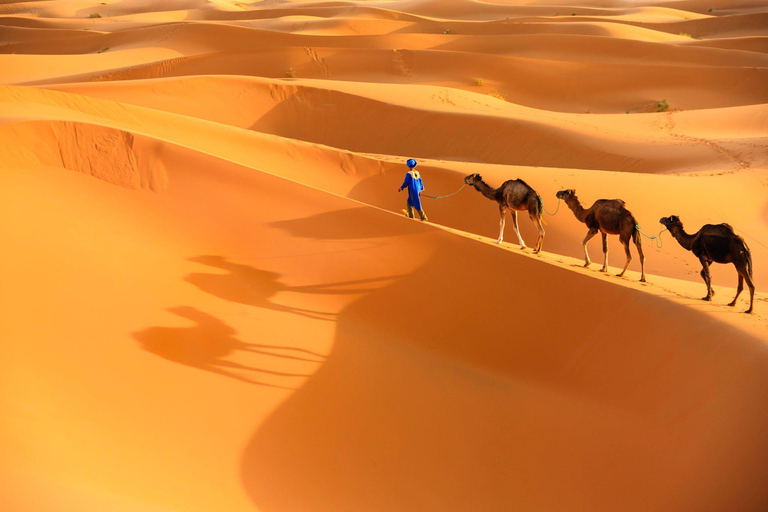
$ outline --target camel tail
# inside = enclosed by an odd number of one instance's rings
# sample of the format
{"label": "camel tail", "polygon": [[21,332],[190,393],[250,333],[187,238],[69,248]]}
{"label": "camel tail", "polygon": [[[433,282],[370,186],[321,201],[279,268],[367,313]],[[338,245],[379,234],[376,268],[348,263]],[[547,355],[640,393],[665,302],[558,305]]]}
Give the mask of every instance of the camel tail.
{"label": "camel tail", "polygon": [[543,213],[543,203],[541,197],[540,197],[537,192],[536,197],[537,201],[536,202],[536,217],[539,219],[543,226],[546,226],[547,224],[544,218]]}
{"label": "camel tail", "polygon": [[544,218],[544,204],[541,200],[541,196],[538,194],[536,194],[536,215],[541,222],[541,226],[546,226],[547,222]]}
{"label": "camel tail", "polygon": [[632,241],[637,245],[642,245],[642,239],[639,231],[638,224],[635,218],[631,216],[634,227],[634,228],[632,232]]}
{"label": "camel tail", "polygon": [[751,252],[746,243],[747,242],[744,242],[744,246],[746,254],[747,265],[749,277],[753,279],[753,267],[751,255]]}

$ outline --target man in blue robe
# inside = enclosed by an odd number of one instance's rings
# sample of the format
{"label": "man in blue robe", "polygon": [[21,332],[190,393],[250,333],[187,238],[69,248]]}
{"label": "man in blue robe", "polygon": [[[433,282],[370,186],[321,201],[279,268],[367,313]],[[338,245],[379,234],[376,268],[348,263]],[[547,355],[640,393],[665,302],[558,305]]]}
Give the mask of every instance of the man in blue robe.
{"label": "man in blue robe", "polygon": [[428,220],[421,203],[420,195],[424,188],[423,182],[418,171],[414,170],[418,163],[413,159],[409,159],[406,164],[410,170],[406,174],[405,179],[402,185],[398,190],[399,192],[408,187],[407,214],[410,218],[414,218],[414,209],[418,212],[422,221]]}

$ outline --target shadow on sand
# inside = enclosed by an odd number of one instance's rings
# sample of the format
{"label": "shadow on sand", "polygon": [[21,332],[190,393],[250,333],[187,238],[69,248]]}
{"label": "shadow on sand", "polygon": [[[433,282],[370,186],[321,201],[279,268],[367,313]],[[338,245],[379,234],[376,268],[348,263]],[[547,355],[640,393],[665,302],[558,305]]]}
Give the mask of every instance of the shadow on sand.
{"label": "shadow on sand", "polygon": [[[442,238],[432,259],[413,273],[355,301],[339,313],[333,350],[325,364],[256,430],[241,459],[242,484],[258,508],[267,512],[366,510],[422,511],[427,510],[627,510],[626,503],[641,504],[631,510],[682,510],[707,502],[711,509],[765,510],[768,498],[760,481],[768,451],[768,410],[764,407],[768,378],[768,352],[761,341],[695,311],[661,298],[553,266],[543,280],[538,261],[516,257],[512,265],[508,254],[483,245],[468,251],[463,243]],[[464,273],[468,256],[483,261]],[[726,481],[713,467],[733,468]],[[670,508],[668,496],[678,496],[681,501]],[[682,487],[697,489],[695,493],[679,495]]]}
{"label": "shadow on sand", "polygon": [[[305,363],[323,363],[326,356],[301,348],[243,342],[235,337],[236,330],[214,316],[190,306],[180,306],[168,309],[172,313],[195,323],[193,327],[152,327],[133,334],[143,349],[167,360],[249,383],[279,388],[295,389],[285,386],[266,383],[254,377],[260,374],[278,377],[306,377],[310,374],[280,372],[261,367],[250,366],[229,360],[230,356],[247,353],[281,359],[288,359]],[[333,295],[360,294],[373,290],[365,285],[380,284],[400,276],[346,281],[319,285],[292,286],[282,283],[280,274],[246,265],[232,262],[221,256],[210,256],[191,257],[190,261],[227,271],[223,274],[194,273],[185,277],[186,281],[206,292],[225,300],[254,307],[293,314],[316,320],[335,321],[336,313],[295,307],[274,302],[273,297],[280,292]]]}
{"label": "shadow on sand", "polygon": [[[301,219],[274,222],[270,226],[287,231],[296,237],[319,240],[338,240],[388,238],[404,234],[403,226],[396,223],[387,222],[381,223],[381,212],[371,208],[353,208],[321,213]],[[401,208],[405,207],[406,195],[400,194]]]}
{"label": "shadow on sand", "polygon": [[234,337],[236,331],[219,319],[190,306],[181,306],[167,309],[172,313],[195,323],[193,327],[152,327],[133,334],[144,350],[170,361],[249,383],[278,388],[295,389],[290,387],[266,383],[256,380],[251,376],[261,374],[279,377],[308,377],[308,374],[287,373],[249,366],[225,359],[230,356],[245,352],[280,358],[316,363],[322,363],[324,356],[304,349],[242,342]]}
{"label": "shadow on sand", "polygon": [[191,261],[226,271],[226,274],[193,273],[185,277],[186,281],[215,296],[233,302],[270,310],[290,313],[318,320],[334,320],[335,313],[295,307],[277,303],[273,299],[279,292],[288,292],[308,294],[340,295],[369,293],[372,288],[361,288],[360,285],[380,283],[393,278],[376,278],[332,283],[317,285],[293,286],[282,283],[280,273],[260,269],[247,265],[232,262],[221,256],[208,255],[191,258]]}

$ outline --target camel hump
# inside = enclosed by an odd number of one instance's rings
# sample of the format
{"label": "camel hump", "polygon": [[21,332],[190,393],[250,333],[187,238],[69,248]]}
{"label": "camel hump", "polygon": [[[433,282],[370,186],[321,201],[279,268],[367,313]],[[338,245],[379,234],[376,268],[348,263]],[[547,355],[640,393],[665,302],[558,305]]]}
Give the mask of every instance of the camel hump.
{"label": "camel hump", "polygon": [[518,178],[516,181],[528,188],[532,190],[533,190],[533,188],[523,180]]}
{"label": "camel hump", "polygon": [[721,223],[720,225],[729,230],[733,232],[734,230],[732,226],[726,223]]}
{"label": "camel hump", "polygon": [[625,207],[625,202],[620,199],[600,199],[594,202],[594,206],[600,205],[601,207],[616,208],[620,208]]}

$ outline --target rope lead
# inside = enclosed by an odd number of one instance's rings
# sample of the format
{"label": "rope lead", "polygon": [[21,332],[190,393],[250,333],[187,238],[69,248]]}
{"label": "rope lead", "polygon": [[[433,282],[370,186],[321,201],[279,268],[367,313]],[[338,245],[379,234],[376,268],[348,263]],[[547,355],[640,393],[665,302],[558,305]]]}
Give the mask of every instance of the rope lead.
{"label": "rope lead", "polygon": [[657,236],[652,236],[648,235],[641,231],[641,227],[636,224],[635,227],[638,232],[643,236],[651,240],[653,245],[654,245],[659,249],[663,247],[663,241],[661,238],[661,234],[667,230],[667,228],[662,229]]}
{"label": "rope lead", "polygon": [[422,196],[434,199],[435,200],[450,197],[459,193],[466,185],[466,183],[465,183],[456,191],[450,194],[441,196],[433,196],[425,194],[421,194]]}
{"label": "rope lead", "polygon": [[547,211],[543,204],[541,197],[538,197],[538,201],[541,207],[544,212],[551,216],[555,216],[558,212],[560,208],[561,203],[561,199],[559,197],[557,207],[554,213],[549,213],[551,212]]}

